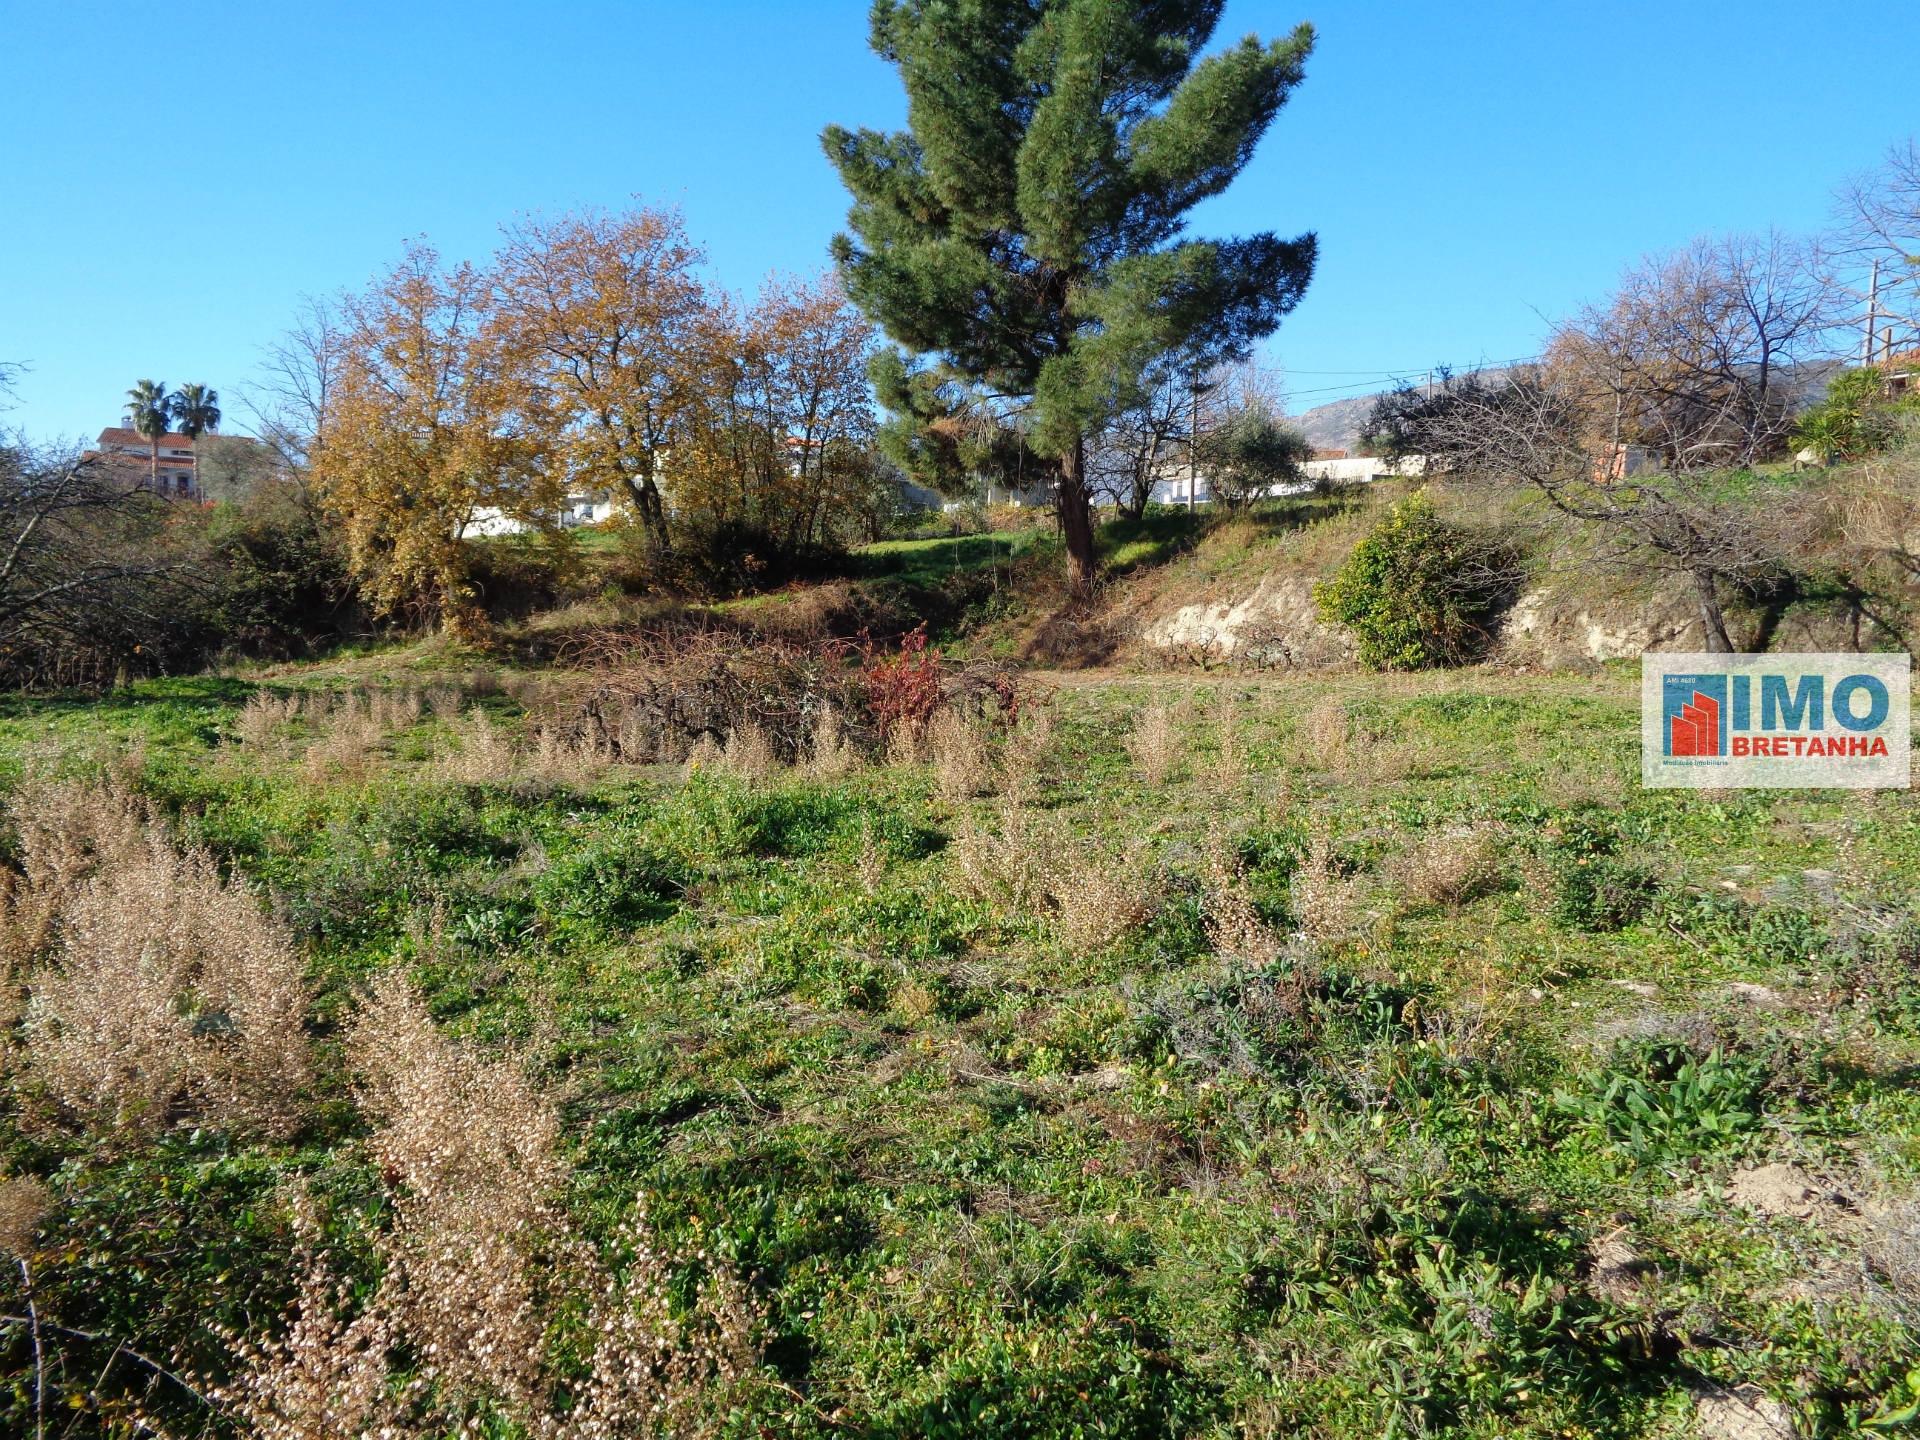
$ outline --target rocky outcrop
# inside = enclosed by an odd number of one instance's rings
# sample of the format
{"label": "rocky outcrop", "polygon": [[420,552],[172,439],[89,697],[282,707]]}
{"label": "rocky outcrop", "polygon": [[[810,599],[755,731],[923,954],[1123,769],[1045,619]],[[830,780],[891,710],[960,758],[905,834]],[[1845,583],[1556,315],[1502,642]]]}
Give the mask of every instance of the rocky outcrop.
{"label": "rocky outcrop", "polygon": [[1647,650],[1695,650],[1704,648],[1702,628],[1697,614],[1678,596],[1657,595],[1639,603],[1619,601],[1596,608],[1562,596],[1552,587],[1542,587],[1523,593],[1503,620],[1496,646],[1497,657],[1509,663],[1535,665],[1551,668],[1637,657]]}
{"label": "rocky outcrop", "polygon": [[[1196,601],[1148,600],[1130,607],[1129,628],[1145,652],[1170,660],[1251,668],[1330,668],[1352,663],[1356,648],[1345,628],[1323,624],[1314,608],[1312,575],[1269,571],[1248,589],[1246,581]],[[1653,589],[1643,582],[1614,593],[1559,585],[1538,587],[1523,593],[1502,619],[1486,658],[1494,663],[1523,668],[1564,669],[1635,658],[1648,651],[1699,651],[1708,648],[1692,596],[1671,585]],[[1777,651],[1848,650],[1886,637],[1834,603],[1794,606],[1770,619],[1753,610],[1729,609],[1736,643]]]}
{"label": "rocky outcrop", "polygon": [[1310,579],[1269,574],[1246,594],[1180,606],[1158,617],[1143,616],[1138,634],[1144,644],[1170,658],[1186,658],[1198,663],[1221,661],[1255,668],[1336,666],[1353,659],[1353,642],[1343,629],[1321,623],[1315,610]]}

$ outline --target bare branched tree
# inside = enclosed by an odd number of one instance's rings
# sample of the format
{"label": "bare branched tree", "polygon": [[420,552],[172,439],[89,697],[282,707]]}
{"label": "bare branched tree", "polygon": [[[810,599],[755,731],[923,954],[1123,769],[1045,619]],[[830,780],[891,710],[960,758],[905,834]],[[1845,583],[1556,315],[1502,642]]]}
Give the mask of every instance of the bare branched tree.
{"label": "bare branched tree", "polygon": [[1836,286],[1815,246],[1771,233],[1703,240],[1670,255],[1652,258],[1629,270],[1617,295],[1605,305],[1587,308],[1558,330],[1547,356],[1557,391],[1576,394],[1593,428],[1590,439],[1615,451],[1628,444],[1647,448],[1670,470],[1687,471],[1752,464],[1780,450],[1792,426],[1796,366],[1827,351],[1841,313]]}
{"label": "bare branched tree", "polygon": [[256,381],[242,392],[242,402],[252,418],[254,431],[277,452],[288,473],[304,476],[310,451],[319,434],[346,354],[347,330],[338,301],[325,297],[306,296],[290,328],[265,348]]}
{"label": "bare branched tree", "polygon": [[1223,483],[1206,457],[1228,431],[1248,429],[1248,416],[1257,415],[1277,427],[1282,405],[1277,373],[1250,362],[1204,365],[1185,355],[1170,355],[1148,370],[1132,402],[1116,410],[1088,453],[1089,481],[1092,493],[1115,504],[1122,515],[1137,519],[1143,514],[1157,484],[1170,480],[1183,489],[1195,464],[1218,499]]}
{"label": "bare branched tree", "polygon": [[1850,318],[1860,325],[1863,336],[1862,359],[1872,359],[1890,349],[1893,353],[1920,344],[1920,140],[1912,137],[1890,148],[1880,167],[1849,180],[1835,196],[1840,228],[1832,243],[1836,255],[1845,265],[1855,312]]}
{"label": "bare branched tree", "polygon": [[1153,370],[1135,403],[1117,412],[1088,452],[1089,488],[1097,498],[1113,503],[1124,516],[1136,519],[1144,514],[1155,487],[1185,457],[1198,386],[1205,386],[1175,363],[1168,363]]}
{"label": "bare branched tree", "polygon": [[9,683],[89,683],[111,678],[116,668],[134,654],[163,652],[181,614],[174,582],[185,564],[164,542],[159,521],[167,506],[138,484],[139,475],[68,450],[37,448],[20,439],[0,439],[0,680]]}
{"label": "bare branched tree", "polygon": [[1839,314],[1836,289],[1814,247],[1772,233],[1693,242],[1686,250],[1648,259],[1627,273],[1614,300],[1585,310],[1559,329],[1547,354],[1557,388],[1576,392],[1595,429],[1591,439],[1613,447],[1642,444],[1674,471],[1753,464],[1781,448],[1793,423],[1794,368],[1828,348]]}
{"label": "bare branched tree", "polygon": [[1514,373],[1500,384],[1457,387],[1448,405],[1437,409],[1422,438],[1438,468],[1464,481],[1532,487],[1560,514],[1592,525],[1601,539],[1596,563],[1667,573],[1684,579],[1694,591],[1707,649],[1728,654],[1735,650],[1723,608],[1728,591],[1759,589],[1781,574],[1794,523],[1785,505],[1754,505],[1723,477],[1681,470],[1620,477],[1594,443],[1595,396],[1567,387],[1563,373],[1544,369]]}

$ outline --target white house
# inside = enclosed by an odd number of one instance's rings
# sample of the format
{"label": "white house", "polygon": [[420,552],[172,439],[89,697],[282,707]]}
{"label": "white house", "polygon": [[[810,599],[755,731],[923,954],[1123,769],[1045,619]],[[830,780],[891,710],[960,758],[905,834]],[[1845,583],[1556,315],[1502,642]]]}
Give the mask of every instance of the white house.
{"label": "white house", "polygon": [[[1419,475],[1425,472],[1425,456],[1412,456],[1396,463],[1380,458],[1334,454],[1302,462],[1304,481],[1270,486],[1263,492],[1267,499],[1310,493],[1323,485],[1371,483],[1383,478]],[[1163,478],[1155,483],[1151,497],[1154,503],[1177,506],[1187,504],[1189,495],[1188,471],[1184,463],[1167,466]],[[1211,503],[1213,496],[1207,477],[1203,470],[1194,489],[1193,500],[1196,504]]]}
{"label": "white house", "polygon": [[1334,455],[1305,461],[1301,468],[1312,481],[1323,484],[1371,483],[1382,478],[1420,475],[1425,472],[1426,460],[1425,456],[1411,456],[1397,462],[1386,460],[1379,457]]}
{"label": "white house", "polygon": [[[605,492],[568,494],[557,517],[560,528],[575,528],[602,523],[613,516],[614,508],[610,493]],[[478,507],[460,532],[465,537],[490,537],[521,533],[531,528],[526,523],[496,507]]]}

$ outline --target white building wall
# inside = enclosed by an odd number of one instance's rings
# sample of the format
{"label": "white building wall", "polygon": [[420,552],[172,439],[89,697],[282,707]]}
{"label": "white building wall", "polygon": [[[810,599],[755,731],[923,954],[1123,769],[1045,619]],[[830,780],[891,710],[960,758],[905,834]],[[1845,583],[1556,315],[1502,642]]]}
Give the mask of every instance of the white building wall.
{"label": "white building wall", "polygon": [[[1419,475],[1425,471],[1425,457],[1413,456],[1396,464],[1376,457],[1350,457],[1306,461],[1301,468],[1306,478],[1304,482],[1271,486],[1265,493],[1269,499],[1309,493],[1322,484],[1366,484],[1385,478]],[[1154,503],[1178,506],[1187,503],[1188,479],[1185,466],[1169,467],[1168,477],[1156,482],[1151,497]],[[1196,503],[1210,503],[1213,497],[1204,471],[1200,476],[1195,495]]]}
{"label": "white building wall", "polygon": [[[613,517],[614,506],[610,496],[603,494],[575,494],[567,497],[558,519],[561,528],[574,528],[603,523]],[[523,533],[532,527],[496,507],[480,507],[475,511],[462,532],[464,537],[491,537]]]}

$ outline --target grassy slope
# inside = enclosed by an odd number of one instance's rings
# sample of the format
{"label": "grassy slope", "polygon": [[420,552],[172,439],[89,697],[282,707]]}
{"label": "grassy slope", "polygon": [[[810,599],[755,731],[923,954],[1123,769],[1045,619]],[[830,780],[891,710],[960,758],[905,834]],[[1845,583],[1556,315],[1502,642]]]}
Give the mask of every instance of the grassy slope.
{"label": "grassy slope", "polygon": [[[1094,605],[1072,603],[1059,582],[1058,546],[1047,529],[1007,536],[895,541],[863,550],[852,584],[870,584],[881,565],[912,579],[919,597],[992,574],[991,596],[936,609],[935,632],[968,651],[1047,665],[1160,663],[1135,643],[1134,631],[1191,604],[1243,601],[1266,578],[1308,585],[1332,573],[1389,505],[1417,487],[1410,482],[1386,482],[1336,493],[1264,503],[1235,518],[1158,507],[1141,521],[1109,521],[1098,537],[1108,583]],[[1841,467],[1812,478],[1774,466],[1716,476],[1711,492],[1719,502],[1767,509],[1825,494],[1824,502],[1809,505],[1805,533],[1796,534],[1798,581],[1755,595],[1727,585],[1722,598],[1737,642],[1775,649],[1872,648],[1903,648],[1920,598],[1902,576],[1882,572],[1843,539],[1848,493],[1885,483],[1859,467]],[[1527,664],[1568,662],[1580,658],[1582,635],[1594,625],[1628,635],[1693,624],[1694,603],[1685,583],[1648,565],[1644,556],[1622,556],[1600,531],[1559,521],[1537,496],[1436,485],[1427,488],[1444,516],[1472,527],[1502,527],[1528,556],[1528,588],[1547,592],[1543,618],[1554,640],[1519,641],[1512,658]],[[1850,572],[1864,589],[1854,596],[1839,577]],[[1057,618],[1071,617],[1068,635],[1058,634]],[[775,612],[786,598],[755,602]]]}
{"label": "grassy slope", "polygon": [[[1150,873],[1154,918],[1104,949],[1070,946],[1057,917],[966,896],[950,840],[968,824],[1002,825],[999,800],[944,801],[921,766],[874,767],[837,781],[615,770],[566,787],[524,779],[468,786],[437,778],[433,720],[390,738],[358,772],[316,773],[296,728],[263,754],[229,738],[243,682],[205,679],[147,686],[100,706],[12,700],[0,714],[4,768],[125,769],[198,841],[271,890],[310,950],[330,1021],[377,967],[409,965],[448,1028],[485,1043],[514,1041],[567,1100],[580,1214],[607,1226],[636,1187],[655,1189],[668,1228],[698,1227],[751,1271],[772,1301],[770,1361],[795,1393],[755,1420],[779,1434],[1014,1436],[1316,1433],[1361,1437],[1426,1425],[1472,1434],[1676,1434],[1697,1377],[1754,1381],[1840,1427],[1897,1401],[1913,1349],[1885,1283],[1863,1269],[1861,1228],[1747,1214],[1719,1199],[1736,1163],[1780,1157],[1841,1176],[1862,1204],[1901,1196],[1920,1164],[1920,1005],[1905,944],[1860,938],[1912,903],[1920,839],[1910,795],[1641,793],[1632,679],[1466,675],[1061,684],[1034,812]],[[10,1163],[56,1175],[71,1252],[43,1275],[43,1305],[156,1353],[207,1342],[207,1324],[267,1324],[288,1280],[280,1179],[305,1172],[350,1233],[370,1190],[352,1111],[336,1099],[295,1146],[238,1153],[204,1132],[120,1162],[14,1137]],[[1209,834],[1229,839],[1271,924],[1295,926],[1289,882],[1315,829],[1331,837],[1337,886],[1359,907],[1353,926],[1268,972],[1215,952],[1207,931]],[[1425,839],[1451,849],[1465,825],[1493,838],[1499,873],[1485,894],[1453,907],[1418,902],[1397,867]],[[1184,757],[1160,785],[1133,775],[1122,738],[1144,700],[1179,704]],[[1592,1245],[1621,1234],[1658,1272],[1611,1298],[1591,1278]],[[1666,887],[1651,909],[1617,930],[1604,911],[1646,878]],[[1216,774],[1223,732],[1243,759]]]}

